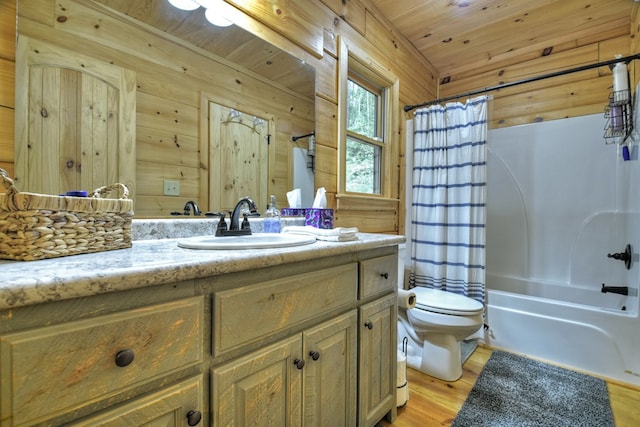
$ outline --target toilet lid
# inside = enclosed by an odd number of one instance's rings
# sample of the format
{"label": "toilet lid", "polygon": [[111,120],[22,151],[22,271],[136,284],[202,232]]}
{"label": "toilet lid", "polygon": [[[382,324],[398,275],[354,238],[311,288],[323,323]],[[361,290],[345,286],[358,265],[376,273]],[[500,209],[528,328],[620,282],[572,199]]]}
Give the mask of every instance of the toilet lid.
{"label": "toilet lid", "polygon": [[416,294],[416,308],[423,310],[439,313],[465,316],[466,315],[473,315],[481,313],[483,309],[483,304],[478,301],[468,297],[450,292],[423,287],[415,287],[410,290]]}

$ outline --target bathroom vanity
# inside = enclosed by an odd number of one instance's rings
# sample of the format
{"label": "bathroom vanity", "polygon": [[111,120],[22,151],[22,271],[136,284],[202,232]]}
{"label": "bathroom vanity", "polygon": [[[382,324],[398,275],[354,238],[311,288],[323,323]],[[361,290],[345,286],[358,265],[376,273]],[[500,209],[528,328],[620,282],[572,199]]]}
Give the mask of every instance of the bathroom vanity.
{"label": "bathroom vanity", "polygon": [[373,426],[382,418],[395,419],[397,246],[405,237],[360,233],[357,242],[320,242],[292,248],[225,251],[178,248],[177,239],[135,240],[130,249],[30,262],[0,261],[0,426],[49,425],[182,425],[218,426],[289,425]]}

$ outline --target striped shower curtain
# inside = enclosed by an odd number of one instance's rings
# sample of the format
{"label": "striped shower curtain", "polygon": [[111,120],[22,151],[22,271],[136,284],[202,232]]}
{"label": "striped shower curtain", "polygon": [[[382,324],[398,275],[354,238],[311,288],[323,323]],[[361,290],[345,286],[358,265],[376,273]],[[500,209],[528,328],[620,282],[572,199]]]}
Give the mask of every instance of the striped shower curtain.
{"label": "striped shower curtain", "polygon": [[414,119],[413,165],[410,244],[410,286],[425,286],[465,295],[484,303],[485,273],[485,209],[486,175],[487,105],[487,96],[467,100],[467,104],[449,103],[444,106],[436,105],[416,111]]}

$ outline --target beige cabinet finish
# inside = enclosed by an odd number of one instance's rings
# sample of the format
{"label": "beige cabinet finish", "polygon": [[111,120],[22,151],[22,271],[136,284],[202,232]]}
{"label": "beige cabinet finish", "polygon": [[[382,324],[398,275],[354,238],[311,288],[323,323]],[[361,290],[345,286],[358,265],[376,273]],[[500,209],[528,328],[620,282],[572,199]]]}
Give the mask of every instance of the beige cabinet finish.
{"label": "beige cabinet finish", "polygon": [[74,427],[114,427],[153,426],[176,427],[190,425],[187,421],[191,419],[194,423],[201,415],[201,408],[205,407],[204,400],[203,377],[199,376],[184,381],[172,386],[117,407],[114,409],[78,422],[70,424]]}
{"label": "beige cabinet finish", "polygon": [[398,260],[396,255],[390,255],[362,261],[360,261],[359,272],[361,279],[359,290],[359,298],[361,299],[387,292],[397,283],[398,277]]}
{"label": "beige cabinet finish", "polygon": [[293,398],[302,394],[302,371],[295,366],[294,357],[297,361],[301,350],[301,337],[297,335],[243,357],[213,371],[212,409],[214,426],[256,426],[260,425],[271,426],[299,426],[301,419],[301,411],[300,398]]}
{"label": "beige cabinet finish", "polygon": [[306,361],[304,369],[303,425],[310,427],[317,426],[346,427],[352,425],[356,418],[357,362],[357,312],[354,310],[346,314],[309,330],[303,334],[303,347],[302,354]]}
{"label": "beige cabinet finish", "polygon": [[214,355],[216,356],[225,351],[287,328],[301,322],[321,315],[331,310],[352,304],[356,301],[357,270],[356,263],[341,266],[246,286],[216,293],[214,297]]}
{"label": "beige cabinet finish", "polygon": [[250,354],[213,370],[213,385],[212,408],[214,415],[213,426],[252,426],[259,425],[282,426],[350,426],[355,418],[357,342],[356,310],[348,313],[256,352]]}
{"label": "beige cabinet finish", "polygon": [[373,426],[378,420],[388,412],[389,405],[395,406],[396,352],[397,330],[396,326],[397,318],[397,298],[395,293],[360,307],[360,351],[359,366],[360,370],[359,383],[359,426]]}
{"label": "beige cabinet finish", "polygon": [[[382,247],[334,256],[145,287],[0,310],[0,426],[65,425],[88,426],[185,426],[190,421],[199,426],[372,426],[383,417],[395,419],[396,284],[390,268],[385,278],[379,267],[397,261],[396,247]],[[376,291],[362,292],[363,285]]]}
{"label": "beige cabinet finish", "polygon": [[144,382],[200,362],[203,354],[202,347],[203,309],[200,297],[183,300],[29,330],[0,336],[1,384],[3,419],[12,419],[12,425],[30,425],[110,396]]}

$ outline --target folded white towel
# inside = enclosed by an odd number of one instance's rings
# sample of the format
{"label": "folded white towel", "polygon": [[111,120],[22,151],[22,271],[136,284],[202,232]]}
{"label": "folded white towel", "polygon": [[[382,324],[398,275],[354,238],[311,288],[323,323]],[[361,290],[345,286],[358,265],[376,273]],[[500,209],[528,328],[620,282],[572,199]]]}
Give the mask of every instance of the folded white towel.
{"label": "folded white towel", "polygon": [[310,226],[286,226],[282,228],[282,233],[310,235],[315,236],[317,240],[340,242],[358,240],[358,228],[354,227],[349,228],[345,227],[339,227],[332,229],[321,229]]}

